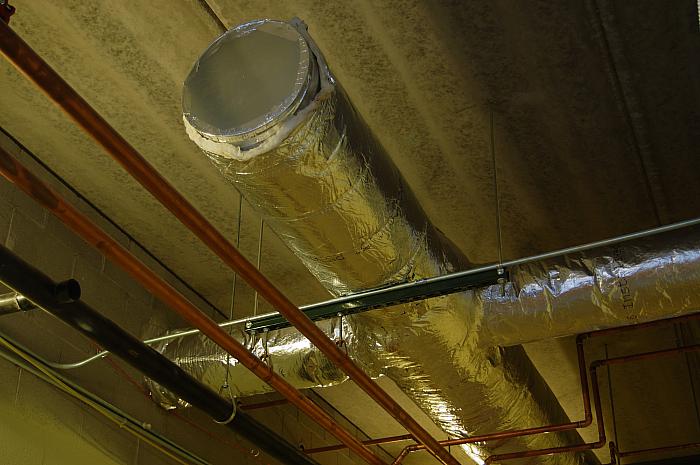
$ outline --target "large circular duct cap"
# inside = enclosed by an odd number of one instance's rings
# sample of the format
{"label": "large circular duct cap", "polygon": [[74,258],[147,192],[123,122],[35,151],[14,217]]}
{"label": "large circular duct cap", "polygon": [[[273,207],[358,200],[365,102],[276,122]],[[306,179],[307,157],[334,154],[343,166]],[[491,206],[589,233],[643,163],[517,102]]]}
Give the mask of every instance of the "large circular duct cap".
{"label": "large circular duct cap", "polygon": [[315,60],[311,59],[308,44],[295,27],[285,21],[259,20],[243,24],[228,31],[211,44],[195,64],[185,81],[183,93],[183,114],[190,126],[206,139],[218,142],[234,143],[244,149],[255,146],[275,132],[277,125],[295,112],[305,99],[317,76]]}

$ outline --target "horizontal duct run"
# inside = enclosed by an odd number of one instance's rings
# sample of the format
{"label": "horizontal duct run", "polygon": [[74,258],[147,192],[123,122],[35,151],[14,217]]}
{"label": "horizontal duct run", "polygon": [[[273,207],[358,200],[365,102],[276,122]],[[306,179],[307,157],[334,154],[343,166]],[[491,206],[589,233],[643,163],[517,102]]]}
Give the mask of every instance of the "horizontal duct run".
{"label": "horizontal duct run", "polygon": [[662,319],[700,311],[700,227],[694,226],[662,234],[568,255],[509,267],[510,281],[503,290],[498,286],[486,287],[480,292],[485,336],[491,345],[509,346],[537,340]]}
{"label": "horizontal duct run", "polygon": [[[319,51],[300,22],[286,23],[264,20],[237,27],[246,34],[229,33],[215,42],[195,65],[185,84],[183,103],[186,130],[228,180],[234,184],[284,242],[335,297],[365,288],[434,276],[469,267],[467,260],[429,221],[400,174],[331,75]],[[483,312],[480,293],[466,292],[322,322],[322,326],[372,377],[388,376],[450,436],[463,436],[565,421],[566,416],[520,346],[502,349],[484,345]],[[332,386],[347,378],[293,328],[248,335],[242,327],[229,330],[297,388]],[[239,397],[266,392],[270,389],[204,337],[192,336],[163,344],[159,349],[197,378],[218,389],[226,378]],[[250,115],[227,107],[246,86],[245,76],[281,95],[275,102],[260,102],[260,113]],[[495,453],[569,445],[577,435],[562,433],[521,438],[491,447]],[[580,456],[562,455],[526,460],[520,463],[574,464],[582,462]],[[182,405],[181,400],[155,385],[156,398],[167,407]],[[485,457],[489,452],[475,446],[471,452]],[[263,58],[267,52],[274,57],[272,65]]]}

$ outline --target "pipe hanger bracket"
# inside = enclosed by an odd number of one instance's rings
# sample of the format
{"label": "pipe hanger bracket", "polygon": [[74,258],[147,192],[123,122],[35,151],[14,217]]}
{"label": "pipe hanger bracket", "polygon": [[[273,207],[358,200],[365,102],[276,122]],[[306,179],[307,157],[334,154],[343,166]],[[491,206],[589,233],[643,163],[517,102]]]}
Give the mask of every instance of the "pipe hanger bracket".
{"label": "pipe hanger bracket", "polygon": [[9,0],[0,0],[0,19],[9,25],[10,18],[16,11],[15,7],[9,4]]}

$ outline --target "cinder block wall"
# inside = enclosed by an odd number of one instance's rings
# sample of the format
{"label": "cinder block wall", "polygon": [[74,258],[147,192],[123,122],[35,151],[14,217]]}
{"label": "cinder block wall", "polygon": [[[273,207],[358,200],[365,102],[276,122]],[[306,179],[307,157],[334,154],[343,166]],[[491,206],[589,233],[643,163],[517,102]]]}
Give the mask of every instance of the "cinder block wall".
{"label": "cinder block wall", "polygon": [[[80,402],[10,362],[0,358],[0,463],[7,465],[111,464],[150,465],[177,463]],[[84,301],[139,338],[153,322],[164,328],[184,327],[181,320],[116,266],[79,238],[35,202],[0,176],[0,241],[24,259],[56,280],[75,278],[81,283]],[[193,409],[168,412],[154,404],[143,389],[140,375],[117,359],[110,358],[65,373],[67,377],[141,421],[150,425],[152,429],[213,464],[276,464],[253,446]],[[19,342],[46,359],[65,363],[80,360],[95,353],[97,346],[77,332],[40,310],[0,317],[0,332]],[[49,183],[64,197],[175,286],[203,310],[213,315],[213,310],[126,235],[57,180],[11,139],[0,132],[0,144],[34,173]],[[254,416],[296,445],[309,448],[338,442],[291,405],[253,411]],[[347,452],[321,454],[316,457],[322,465],[347,465],[364,462]],[[332,409],[328,411],[361,439],[368,439],[365,435]],[[9,291],[0,284],[0,294]]]}

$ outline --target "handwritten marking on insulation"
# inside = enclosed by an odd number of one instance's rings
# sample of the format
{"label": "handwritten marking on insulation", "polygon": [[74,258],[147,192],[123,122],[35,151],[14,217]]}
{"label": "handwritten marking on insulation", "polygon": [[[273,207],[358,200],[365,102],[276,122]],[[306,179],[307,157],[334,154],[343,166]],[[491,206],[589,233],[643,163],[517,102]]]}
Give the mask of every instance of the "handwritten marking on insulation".
{"label": "handwritten marking on insulation", "polygon": [[[624,277],[619,277],[615,285],[619,288],[622,301],[622,306],[624,310],[631,312],[634,307],[634,300],[628,278]],[[620,264],[622,257],[622,249],[618,247],[614,249],[613,255],[613,259],[617,266]],[[631,320],[637,319],[637,315],[630,313],[627,318]]]}

